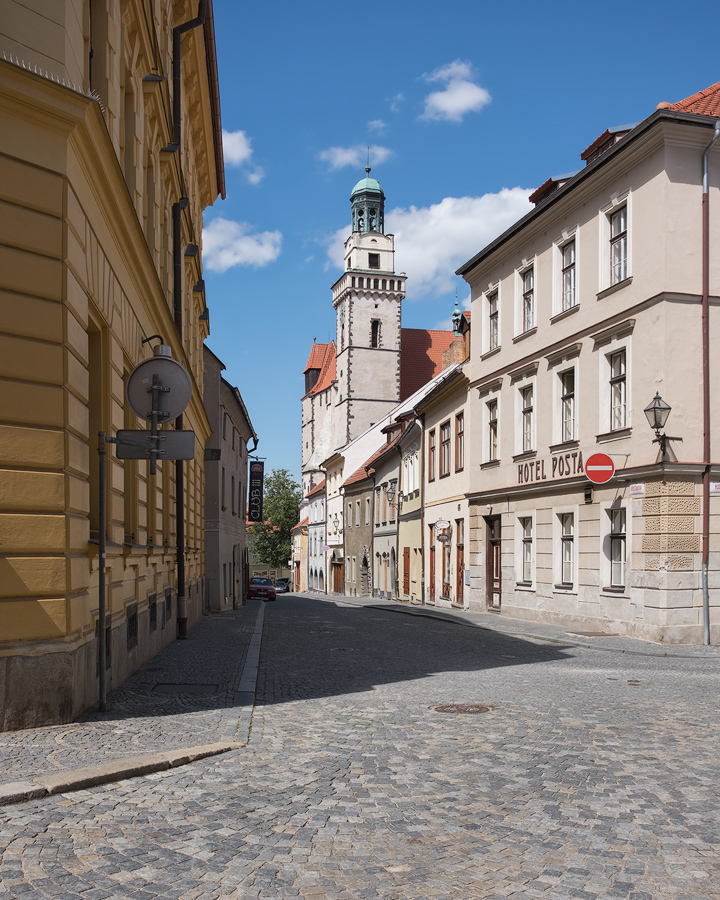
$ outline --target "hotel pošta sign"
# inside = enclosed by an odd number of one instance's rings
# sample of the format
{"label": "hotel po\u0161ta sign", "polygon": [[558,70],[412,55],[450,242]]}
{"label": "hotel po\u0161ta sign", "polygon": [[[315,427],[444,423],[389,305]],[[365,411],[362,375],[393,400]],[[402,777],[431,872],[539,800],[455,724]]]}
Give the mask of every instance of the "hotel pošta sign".
{"label": "hotel po\u0161ta sign", "polygon": [[517,484],[528,484],[537,482],[558,480],[584,474],[582,451],[572,451],[572,452],[556,454],[551,457],[518,463],[517,478]]}

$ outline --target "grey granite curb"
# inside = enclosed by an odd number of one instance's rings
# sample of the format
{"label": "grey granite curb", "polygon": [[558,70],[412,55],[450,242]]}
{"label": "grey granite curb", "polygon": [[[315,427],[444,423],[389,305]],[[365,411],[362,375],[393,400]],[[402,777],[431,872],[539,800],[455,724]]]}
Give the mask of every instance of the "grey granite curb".
{"label": "grey granite curb", "polygon": [[22,803],[56,794],[71,792],[186,765],[208,757],[220,755],[245,747],[248,742],[251,733],[265,609],[264,603],[258,610],[254,630],[234,697],[234,706],[250,707],[249,716],[242,716],[234,739],[157,753],[149,753],[115,759],[101,764],[66,770],[49,775],[41,775],[32,779],[0,784],[0,806]]}
{"label": "grey granite curb", "polygon": [[201,759],[229,752],[241,748],[244,744],[219,742],[211,744],[198,746],[164,753],[143,755],[114,760],[110,762],[73,770],[69,770],[50,776],[41,776],[34,780],[17,782],[0,785],[0,806],[23,802],[55,794],[70,792],[186,765]]}

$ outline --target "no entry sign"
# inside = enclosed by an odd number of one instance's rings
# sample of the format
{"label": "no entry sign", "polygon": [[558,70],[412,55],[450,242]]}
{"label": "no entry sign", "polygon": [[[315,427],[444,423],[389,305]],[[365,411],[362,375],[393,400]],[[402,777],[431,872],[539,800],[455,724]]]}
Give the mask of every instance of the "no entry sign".
{"label": "no entry sign", "polygon": [[597,453],[590,456],[586,461],[584,466],[586,475],[590,481],[596,484],[602,484],[610,480],[614,476],[615,468],[613,461],[608,455],[601,453]]}

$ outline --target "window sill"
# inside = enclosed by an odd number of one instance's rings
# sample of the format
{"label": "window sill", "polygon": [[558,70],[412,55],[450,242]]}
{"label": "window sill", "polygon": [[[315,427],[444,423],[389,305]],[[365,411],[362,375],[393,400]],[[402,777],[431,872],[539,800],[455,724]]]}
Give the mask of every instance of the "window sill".
{"label": "window sill", "polygon": [[571,307],[556,314],[550,318],[550,323],[553,324],[579,311],[579,303],[577,303]]}
{"label": "window sill", "polygon": [[602,443],[627,438],[631,436],[632,430],[631,426],[626,428],[619,429],[607,433],[596,435],[596,443]]}
{"label": "window sill", "polygon": [[512,457],[513,463],[521,461],[529,460],[535,458],[537,454],[537,450],[531,450],[529,451],[525,451]]}
{"label": "window sill", "polygon": [[555,584],[553,587],[554,591],[558,592],[567,593],[577,593],[577,589],[574,584],[568,583],[563,583],[559,584]]}
{"label": "window sill", "polygon": [[532,582],[516,582],[516,589],[527,592],[534,592],[535,588]]}
{"label": "window sill", "polygon": [[596,297],[598,301],[604,299],[619,290],[631,284],[633,279],[630,276],[625,279],[610,286],[597,293]]}
{"label": "window sill", "polygon": [[439,479],[443,479],[449,477],[451,473],[450,472],[446,472],[439,475]]}
{"label": "window sill", "polygon": [[601,593],[607,593],[615,595],[623,595],[627,594],[625,586],[606,586],[601,588]]}
{"label": "window sill", "polygon": [[579,445],[579,441],[576,439],[572,440],[549,446],[550,453],[560,453],[565,452],[569,450],[577,449]]}
{"label": "window sill", "polygon": [[537,332],[537,326],[534,327],[516,336],[512,339],[513,344],[517,343],[533,335]]}
{"label": "window sill", "polygon": [[479,469],[483,470],[492,468],[500,466],[500,459],[494,459],[496,460],[491,460],[481,464]]}
{"label": "window sill", "polygon": [[480,359],[484,361],[484,360],[493,356],[497,354],[501,351],[501,345],[492,349],[481,355]]}

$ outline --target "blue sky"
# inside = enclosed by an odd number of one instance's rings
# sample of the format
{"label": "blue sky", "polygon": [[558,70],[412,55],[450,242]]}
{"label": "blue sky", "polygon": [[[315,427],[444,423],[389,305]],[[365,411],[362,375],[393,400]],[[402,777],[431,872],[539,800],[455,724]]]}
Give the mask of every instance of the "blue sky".
{"label": "blue sky", "polygon": [[398,0],[361,4],[288,0],[264,0],[260,3],[214,0],[228,198],[206,210],[204,220],[204,273],[211,328],[208,346],[226,363],[225,377],[240,389],[260,440],[257,455],[266,458],[266,469],[286,468],[299,478],[302,373],[314,337],[323,343],[335,337],[330,287],[341,272],[337,248],[350,229],[350,191],[363,175],[368,145],[372,170],[386,194],[386,231],[396,234],[396,269],[408,274],[404,327],[447,328],[457,291],[462,305],[470,292],[453,271],[529,209],[527,195],[549,177],[580,169],[580,153],[608,127],[637,122],[650,115],[660,101],[674,102],[720,80],[717,54],[703,36],[717,34],[720,15],[716,1],[693,3],[693,29],[679,19],[678,3],[638,1],[604,6],[566,3]]}

